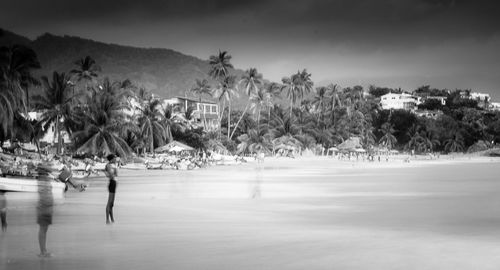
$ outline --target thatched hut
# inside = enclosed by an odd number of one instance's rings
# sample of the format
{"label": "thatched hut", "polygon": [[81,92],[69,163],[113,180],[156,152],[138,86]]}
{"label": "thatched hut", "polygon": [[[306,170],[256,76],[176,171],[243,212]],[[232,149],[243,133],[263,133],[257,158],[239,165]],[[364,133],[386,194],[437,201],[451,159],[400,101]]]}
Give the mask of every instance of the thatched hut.
{"label": "thatched hut", "polygon": [[359,137],[352,137],[338,145],[337,148],[341,151],[356,152],[357,149],[361,149],[363,148],[360,142],[361,141]]}

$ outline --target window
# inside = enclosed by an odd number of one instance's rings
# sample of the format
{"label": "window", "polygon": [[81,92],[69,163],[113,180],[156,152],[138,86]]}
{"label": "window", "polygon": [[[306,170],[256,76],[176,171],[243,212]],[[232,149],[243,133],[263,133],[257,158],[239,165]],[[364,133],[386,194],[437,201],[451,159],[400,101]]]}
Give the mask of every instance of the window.
{"label": "window", "polygon": [[217,113],[217,107],[218,106],[214,105],[212,107],[212,113]]}
{"label": "window", "polygon": [[210,113],[210,105],[205,105],[205,113]]}

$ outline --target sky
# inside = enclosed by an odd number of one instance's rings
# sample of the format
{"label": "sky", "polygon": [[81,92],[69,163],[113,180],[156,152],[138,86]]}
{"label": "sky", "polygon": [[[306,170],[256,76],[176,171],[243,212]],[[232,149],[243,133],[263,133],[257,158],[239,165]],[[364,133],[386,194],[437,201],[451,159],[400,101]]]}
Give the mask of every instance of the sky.
{"label": "sky", "polygon": [[241,1],[237,0],[142,0],[94,0],[78,1],[56,0],[0,0],[0,27],[34,39],[44,33],[78,36],[104,42],[141,47],[168,48],[206,60],[220,50],[230,52],[234,66],[244,70],[255,66],[267,79],[279,82],[281,78],[306,68],[316,85],[337,83],[344,87],[358,85],[367,86],[371,84],[379,86],[400,87],[410,91],[422,85],[451,89],[470,89],[491,94],[494,100],[500,102],[500,1],[468,0],[266,0]]}

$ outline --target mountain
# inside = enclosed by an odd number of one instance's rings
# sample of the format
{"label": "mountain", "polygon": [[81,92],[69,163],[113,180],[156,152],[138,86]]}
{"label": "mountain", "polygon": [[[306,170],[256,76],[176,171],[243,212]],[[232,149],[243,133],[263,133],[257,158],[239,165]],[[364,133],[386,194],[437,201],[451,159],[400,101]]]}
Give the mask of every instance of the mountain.
{"label": "mountain", "polygon": [[[194,85],[196,79],[208,78],[209,65],[208,61],[184,54],[170,49],[152,48],[141,48],[111,44],[70,36],[58,36],[47,33],[42,35],[34,40],[29,39],[3,29],[0,35],[0,46],[18,44],[29,46],[36,52],[42,67],[34,74],[49,76],[53,71],[68,72],[76,67],[73,62],[86,56],[91,56],[102,69],[99,77],[108,77],[113,80],[122,80],[129,79],[137,85],[145,88],[162,97],[184,96],[189,89]],[[241,76],[244,72],[240,70],[231,70],[234,75]]]}

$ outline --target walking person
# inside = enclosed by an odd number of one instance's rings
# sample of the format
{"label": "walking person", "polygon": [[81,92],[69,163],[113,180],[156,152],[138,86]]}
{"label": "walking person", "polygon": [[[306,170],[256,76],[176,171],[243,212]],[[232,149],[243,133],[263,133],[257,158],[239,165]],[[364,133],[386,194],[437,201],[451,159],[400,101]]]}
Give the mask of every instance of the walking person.
{"label": "walking person", "polygon": [[114,223],[113,209],[115,197],[116,188],[117,184],[116,178],[118,174],[117,164],[118,158],[113,154],[107,155],[108,162],[105,167],[105,173],[109,180],[108,187],[108,192],[109,192],[107,205],[106,206],[106,224]]}
{"label": "walking person", "polygon": [[50,257],[53,255],[48,252],[46,246],[47,234],[48,228],[52,223],[53,210],[54,202],[51,183],[52,179],[51,172],[56,170],[54,165],[46,161],[37,166],[38,177],[37,179],[38,183],[38,187],[39,199],[37,207],[37,222],[39,226],[38,238],[39,242],[40,252],[39,257],[44,258]]}
{"label": "walking person", "polygon": [[5,192],[4,190],[0,190],[0,218],[1,222],[2,232],[6,232],[7,228],[7,222],[6,218],[7,210],[7,201],[5,196]]}

